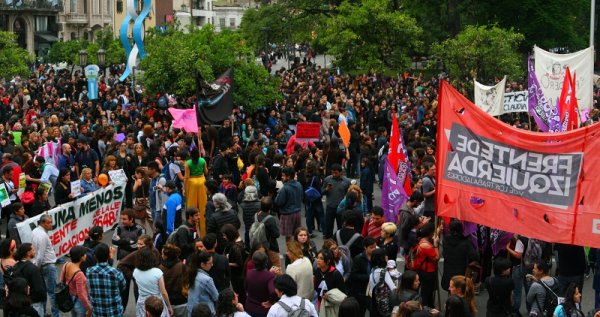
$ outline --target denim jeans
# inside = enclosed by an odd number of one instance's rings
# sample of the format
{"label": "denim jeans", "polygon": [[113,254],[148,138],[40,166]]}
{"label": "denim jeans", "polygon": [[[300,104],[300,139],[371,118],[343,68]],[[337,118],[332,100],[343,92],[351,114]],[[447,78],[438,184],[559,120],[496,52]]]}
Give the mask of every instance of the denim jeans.
{"label": "denim jeans", "polygon": [[[50,299],[52,312],[52,317],[59,317],[59,311],[56,306],[55,297],[55,288],[57,280],[57,269],[55,264],[49,264],[41,266],[41,273],[44,280],[48,297]],[[44,304],[44,312],[46,309],[45,302]]]}
{"label": "denim jeans", "polygon": [[39,316],[44,316],[44,311],[45,303],[39,302],[35,302],[37,303],[32,303],[32,308],[37,312]]}
{"label": "denim jeans", "polygon": [[523,290],[523,274],[521,265],[516,265],[518,266],[513,266],[512,271],[512,279],[514,283],[514,288],[512,297],[513,307],[513,313],[519,313],[521,305],[522,294]]}
{"label": "denim jeans", "polygon": [[323,229],[323,221],[324,216],[323,205],[321,199],[317,199],[316,201],[312,202],[305,201],[306,213],[306,223],[309,233],[313,233],[315,229],[315,225],[314,224],[316,219],[317,225],[320,227],[318,228],[321,232]]}
{"label": "denim jeans", "polygon": [[82,302],[75,296],[73,296],[74,307],[72,311],[71,312],[71,316],[74,317],[85,317],[86,311],[86,309]]}

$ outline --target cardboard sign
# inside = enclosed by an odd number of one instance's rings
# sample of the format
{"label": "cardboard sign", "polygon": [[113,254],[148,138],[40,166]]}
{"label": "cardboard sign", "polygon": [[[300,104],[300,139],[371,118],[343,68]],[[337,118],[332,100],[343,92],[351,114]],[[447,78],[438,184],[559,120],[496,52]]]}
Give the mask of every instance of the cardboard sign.
{"label": "cardboard sign", "polygon": [[320,131],[321,125],[320,123],[306,122],[301,122],[296,124],[296,140],[301,141],[320,141]]}

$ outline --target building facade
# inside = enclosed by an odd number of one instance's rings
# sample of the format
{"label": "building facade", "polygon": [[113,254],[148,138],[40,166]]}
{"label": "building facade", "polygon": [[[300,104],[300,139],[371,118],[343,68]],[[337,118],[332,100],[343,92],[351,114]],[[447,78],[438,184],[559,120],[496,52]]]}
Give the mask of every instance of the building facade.
{"label": "building facade", "polygon": [[[114,3],[113,26],[113,31],[116,37],[119,38],[121,25],[127,15],[126,8],[127,10],[127,0],[104,0],[102,1],[112,2]],[[160,26],[157,21],[156,10],[156,4],[157,0],[151,0],[151,8],[150,12],[148,16],[145,20],[143,24],[144,34],[149,30],[156,27],[158,25]],[[133,0],[136,6],[136,10],[139,14],[143,9],[144,0]],[[132,38],[132,32],[134,21],[135,20],[131,20],[128,35],[129,38]]]}
{"label": "building facade", "polygon": [[53,43],[59,40],[58,35],[60,27],[58,21],[58,17],[63,8],[63,1],[59,0],[40,0],[36,1],[16,0],[0,0],[0,30],[14,32],[17,36],[17,42],[19,46],[38,56],[45,56]]}
{"label": "building facade", "polygon": [[84,40],[94,42],[96,39],[95,33],[107,27],[113,27],[114,4],[110,1],[102,0],[64,0],[63,9],[59,16],[60,31],[58,36],[60,40],[68,41],[71,40]]}

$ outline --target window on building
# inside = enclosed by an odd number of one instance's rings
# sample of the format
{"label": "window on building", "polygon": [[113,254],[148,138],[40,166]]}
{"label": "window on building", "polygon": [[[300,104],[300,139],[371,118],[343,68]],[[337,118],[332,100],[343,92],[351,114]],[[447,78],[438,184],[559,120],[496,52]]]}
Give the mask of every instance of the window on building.
{"label": "window on building", "polygon": [[113,14],[112,13],[112,1],[107,1],[107,9],[106,13],[109,15]]}
{"label": "window on building", "polygon": [[77,40],[77,36],[75,32],[71,32],[70,35],[70,39],[73,40]]}
{"label": "window on building", "polygon": [[117,0],[116,7],[117,14],[118,13],[123,13],[123,0]]}
{"label": "window on building", "polygon": [[77,0],[70,0],[70,12],[72,13],[76,13],[77,11]]}
{"label": "window on building", "polygon": [[48,28],[48,21],[46,16],[36,16],[35,18],[36,28],[36,32],[46,32]]}
{"label": "window on building", "polygon": [[230,18],[230,19],[229,23],[230,21],[229,27],[234,29],[235,27],[236,29],[236,23],[235,18]]}
{"label": "window on building", "polygon": [[83,3],[84,10],[84,14],[87,14],[88,12],[88,4],[87,0],[84,0]]}
{"label": "window on building", "polygon": [[93,0],[92,7],[93,5],[93,14],[100,14],[100,4],[99,0]]}
{"label": "window on building", "polygon": [[220,18],[219,21],[219,25],[221,28],[225,28],[226,26],[226,19],[224,18]]}

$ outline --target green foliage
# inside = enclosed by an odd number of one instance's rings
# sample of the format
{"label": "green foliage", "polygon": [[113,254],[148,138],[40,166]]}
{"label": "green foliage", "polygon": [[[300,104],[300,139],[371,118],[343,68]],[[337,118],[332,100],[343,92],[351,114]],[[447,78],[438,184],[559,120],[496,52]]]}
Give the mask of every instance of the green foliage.
{"label": "green foliage", "polygon": [[518,51],[519,44],[524,40],[524,36],[512,30],[506,30],[496,26],[467,26],[465,30],[458,34],[455,38],[449,39],[441,43],[435,43],[431,49],[433,54],[443,62],[451,77],[456,80],[470,82],[475,78],[482,83],[489,83],[495,78],[499,78],[505,75],[513,79],[521,79],[524,73],[522,57]]}
{"label": "green foliage", "polygon": [[79,53],[81,49],[86,49],[88,56],[88,64],[98,64],[97,54],[98,50],[103,47],[106,52],[106,64],[108,65],[125,63],[125,52],[119,40],[114,37],[111,27],[109,27],[96,33],[96,40],[93,44],[87,41],[82,41],[72,40],[64,42],[55,42],[51,47],[48,57],[48,61],[51,63],[55,63],[66,62],[71,65],[79,65]]}
{"label": "green foliage", "polygon": [[240,26],[240,30],[249,47],[256,52],[264,49],[267,43],[272,43],[279,45],[294,43],[309,43],[312,39],[312,33],[325,23],[326,18],[336,12],[325,2],[318,0],[281,0],[274,4],[262,6],[257,9],[250,9],[246,10]]}
{"label": "green foliage", "polygon": [[26,50],[20,47],[16,43],[16,38],[15,33],[0,31],[0,78],[4,78],[9,80],[13,77],[17,75],[24,77],[30,75],[29,64],[33,62],[33,56]]}
{"label": "green foliage", "polygon": [[335,64],[347,70],[376,71],[380,72],[387,69],[402,70],[409,66],[411,60],[409,56],[422,45],[420,38],[422,30],[417,24],[415,19],[401,12],[390,10],[390,0],[364,0],[359,3],[344,2],[337,9],[337,14],[327,19],[327,24],[318,31],[320,44],[328,49],[328,54],[335,56]]}
{"label": "green foliage", "polygon": [[213,25],[206,25],[201,28],[190,28],[190,33],[184,33],[169,27],[165,33],[151,32],[146,39],[147,58],[141,61],[140,67],[144,71],[141,79],[149,93],[165,92],[174,93],[183,97],[193,96],[196,92],[196,74],[200,74],[202,78],[210,82],[229,68],[233,66],[235,83],[234,98],[236,104],[243,106],[249,111],[271,103],[279,97],[277,82],[271,78],[264,68],[257,64],[240,32],[225,30],[220,33],[215,33]]}

